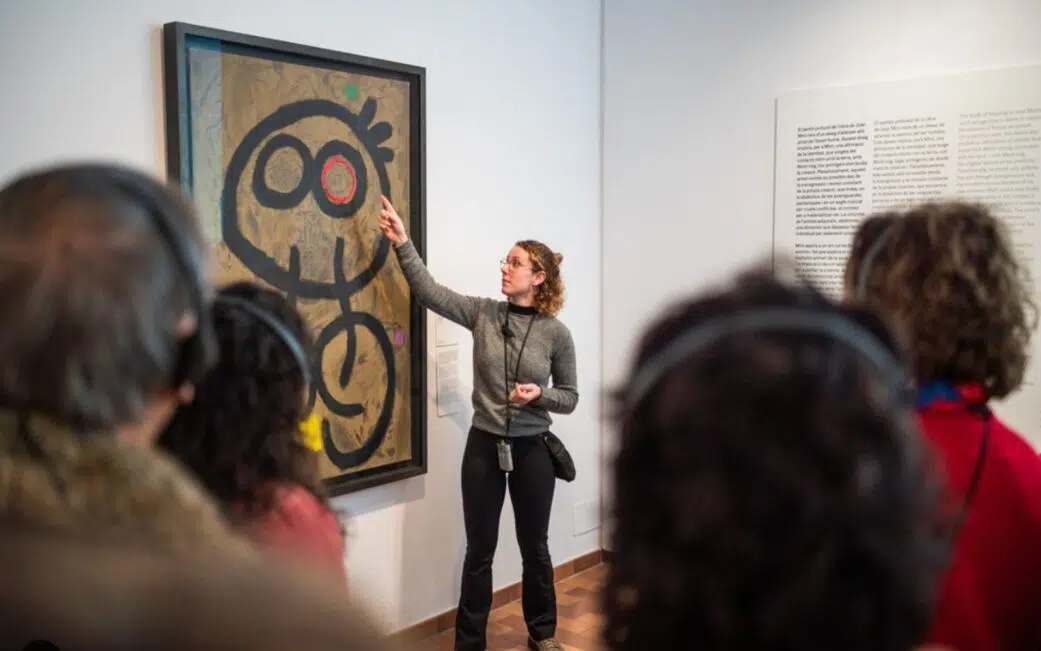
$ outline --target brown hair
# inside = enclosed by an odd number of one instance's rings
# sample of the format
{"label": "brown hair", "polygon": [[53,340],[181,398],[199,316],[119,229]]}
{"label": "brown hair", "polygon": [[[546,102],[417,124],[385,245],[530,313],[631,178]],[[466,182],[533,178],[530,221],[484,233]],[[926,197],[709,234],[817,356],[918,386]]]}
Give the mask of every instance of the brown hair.
{"label": "brown hair", "polygon": [[546,277],[544,282],[535,289],[534,307],[541,313],[551,316],[556,316],[564,305],[564,286],[560,273],[560,267],[563,257],[560,253],[553,252],[548,246],[541,242],[534,240],[522,240],[515,244],[525,250],[530,256],[534,270],[544,272]]}
{"label": "brown hair", "polygon": [[1022,383],[1029,356],[1030,337],[1037,324],[1037,307],[1030,294],[1032,282],[1003,225],[984,205],[957,202],[935,202],[914,207],[902,215],[892,214],[893,230],[866,271],[864,301],[892,316],[906,331],[912,346],[912,366],[918,382],[941,380],[958,383],[981,383],[988,397],[1001,398],[1016,390]]}
{"label": "brown hair", "polygon": [[[856,292],[860,283],[866,256],[879,239],[893,228],[900,216],[897,212],[887,212],[870,216],[861,222],[854,235],[844,272],[844,285],[850,292]],[[878,254],[869,262],[869,266],[878,258]],[[880,245],[879,254],[883,253],[884,246]]]}
{"label": "brown hair", "polygon": [[[682,647],[694,636],[705,649],[746,650],[812,648],[883,651],[907,650],[923,640],[933,614],[936,582],[949,561],[950,545],[941,472],[917,430],[910,404],[894,391],[902,352],[898,340],[877,314],[865,307],[835,304],[812,286],[780,282],[770,266],[741,274],[731,286],[683,299],[660,313],[639,338],[629,377],[610,400],[619,442],[613,465],[613,529],[610,547],[615,555],[602,596],[605,619],[604,648],[619,651]],[[890,353],[892,367],[881,369],[863,353],[821,332],[765,328],[754,332],[730,332],[673,363],[648,390],[632,383],[692,332],[720,319],[755,311],[796,310],[827,320],[841,319]]]}

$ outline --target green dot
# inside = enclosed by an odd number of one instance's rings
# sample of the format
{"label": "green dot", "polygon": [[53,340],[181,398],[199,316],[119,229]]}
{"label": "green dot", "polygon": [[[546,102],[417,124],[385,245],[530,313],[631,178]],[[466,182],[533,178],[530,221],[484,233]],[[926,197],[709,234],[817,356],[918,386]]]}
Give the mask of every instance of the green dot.
{"label": "green dot", "polygon": [[347,83],[344,88],[344,93],[348,100],[357,100],[359,97],[359,90],[356,84],[352,83]]}

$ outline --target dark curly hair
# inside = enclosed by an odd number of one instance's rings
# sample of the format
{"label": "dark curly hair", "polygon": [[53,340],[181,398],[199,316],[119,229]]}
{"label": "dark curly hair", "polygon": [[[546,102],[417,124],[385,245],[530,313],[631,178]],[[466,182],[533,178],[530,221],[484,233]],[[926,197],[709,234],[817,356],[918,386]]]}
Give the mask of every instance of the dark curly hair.
{"label": "dark curly hair", "polygon": [[1017,253],[1003,224],[983,205],[952,201],[921,204],[901,214],[890,213],[888,217],[896,225],[865,272],[866,288],[863,300],[870,306],[888,315],[904,329],[911,342],[913,371],[918,382],[981,383],[988,397],[1000,399],[1020,388],[1028,362],[1032,334],[1037,325],[1038,314],[1027,269]]}
{"label": "dark curly hair", "polygon": [[[625,385],[612,396],[621,440],[614,466],[612,553],[604,599],[606,647],[614,651],[683,648],[740,650],[841,649],[845,651],[905,651],[924,638],[931,620],[935,585],[949,557],[952,524],[943,507],[942,475],[915,428],[910,395],[888,391],[882,375],[862,354],[822,333],[765,330],[725,335],[670,370],[634,405]],[[782,284],[767,271],[753,270],[739,277],[734,287],[679,303],[650,326],[640,342],[632,375],[680,335],[713,318],[752,308],[797,307],[823,315],[842,315],[869,332],[900,360],[897,341],[883,323],[867,309],[835,305],[814,288]]]}
{"label": "dark curly hair", "polygon": [[529,255],[534,271],[541,271],[545,273],[545,280],[535,289],[534,306],[540,313],[555,317],[563,307],[565,290],[560,271],[560,266],[563,259],[562,254],[554,252],[545,244],[536,240],[524,240],[516,242],[516,246],[525,250]]}
{"label": "dark curly hair", "polygon": [[[243,308],[217,301],[212,310],[220,357],[217,365],[196,389],[194,402],[179,409],[157,444],[185,464],[224,506],[229,518],[248,520],[271,506],[272,495],[263,488],[274,482],[286,482],[303,486],[325,503],[327,499],[320,480],[315,453],[302,444],[299,426],[305,416],[307,399],[304,374],[295,357],[270,327]],[[295,335],[310,360],[313,356],[313,339],[303,318],[280,293],[246,281],[224,286],[218,294],[241,298],[272,315]]]}

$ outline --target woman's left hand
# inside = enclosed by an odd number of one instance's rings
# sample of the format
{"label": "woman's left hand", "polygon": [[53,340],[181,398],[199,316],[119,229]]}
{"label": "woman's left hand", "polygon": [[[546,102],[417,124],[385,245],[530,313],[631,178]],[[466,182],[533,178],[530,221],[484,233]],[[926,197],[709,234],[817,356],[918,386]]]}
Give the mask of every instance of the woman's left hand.
{"label": "woman's left hand", "polygon": [[510,395],[510,401],[520,405],[527,404],[539,398],[543,394],[540,385],[528,383],[530,384],[516,384],[514,389]]}

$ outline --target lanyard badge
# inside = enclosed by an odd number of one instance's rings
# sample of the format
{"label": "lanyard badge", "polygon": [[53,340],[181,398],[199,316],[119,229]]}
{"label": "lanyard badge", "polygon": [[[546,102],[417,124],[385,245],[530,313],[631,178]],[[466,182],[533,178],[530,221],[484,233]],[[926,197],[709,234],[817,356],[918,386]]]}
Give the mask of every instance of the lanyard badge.
{"label": "lanyard badge", "polygon": [[509,472],[513,471],[512,445],[504,439],[497,442],[498,460],[499,468],[504,472]]}

